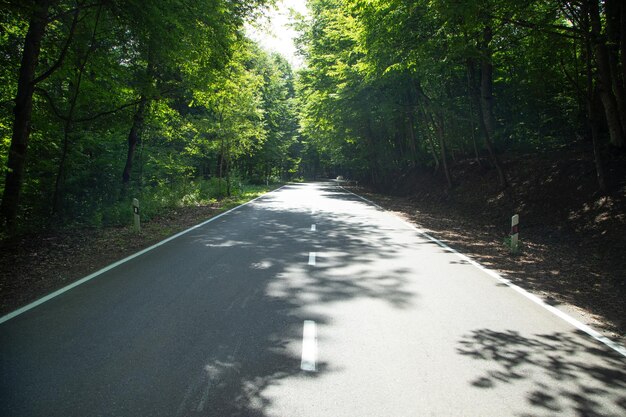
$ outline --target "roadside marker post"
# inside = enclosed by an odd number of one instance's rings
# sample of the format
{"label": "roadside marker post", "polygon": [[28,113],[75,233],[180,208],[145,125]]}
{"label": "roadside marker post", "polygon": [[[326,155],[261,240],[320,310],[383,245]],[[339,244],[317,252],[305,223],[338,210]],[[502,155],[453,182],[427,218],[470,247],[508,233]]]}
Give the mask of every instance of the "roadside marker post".
{"label": "roadside marker post", "polygon": [[512,216],[511,227],[510,237],[511,247],[511,251],[516,254],[519,250],[519,216],[520,215],[516,214]]}
{"label": "roadside marker post", "polygon": [[138,232],[140,231],[140,222],[139,207],[139,203],[138,199],[134,198],[132,203],[132,207],[134,220],[134,230]]}

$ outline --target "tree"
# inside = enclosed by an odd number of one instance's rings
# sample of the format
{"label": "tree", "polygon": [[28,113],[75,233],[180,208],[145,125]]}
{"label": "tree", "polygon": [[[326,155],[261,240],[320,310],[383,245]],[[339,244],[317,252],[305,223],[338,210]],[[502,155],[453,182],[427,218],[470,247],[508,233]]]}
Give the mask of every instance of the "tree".
{"label": "tree", "polygon": [[[4,35],[0,40],[4,65],[0,74],[3,79],[1,125],[3,153],[0,158],[7,166],[0,212],[3,221],[13,230],[22,214],[42,219],[52,212],[61,216],[71,201],[94,208],[102,199],[113,200],[119,195],[111,181],[110,171],[118,169],[128,189],[133,174],[144,169],[142,153],[137,168],[133,168],[145,134],[168,132],[163,114],[185,126],[185,135],[166,133],[178,141],[178,150],[183,149],[199,119],[190,117],[190,104],[196,91],[206,90],[207,85],[212,84],[215,91],[221,90],[213,82],[227,72],[236,50],[243,44],[242,24],[266,4],[264,0],[245,2],[230,0],[188,2],[180,0],[162,0],[148,3],[134,0],[114,0],[101,3],[78,0],[33,0],[28,2],[13,3],[0,14]],[[10,98],[15,104],[13,115],[6,113]],[[120,133],[125,130],[126,149],[121,148]],[[165,157],[167,153],[157,146],[155,158]],[[8,142],[6,132],[10,122],[12,139]],[[189,163],[181,153],[180,167]],[[261,93],[256,89],[253,94],[257,102]],[[52,199],[52,209],[48,208],[45,199]],[[29,147],[34,155],[26,159]],[[12,70],[20,73],[15,79]]]}
{"label": "tree", "polygon": [[32,102],[35,86],[50,76],[61,66],[71,42],[81,9],[82,5],[77,3],[71,15],[71,20],[64,45],[61,49],[55,62],[40,74],[36,76],[43,38],[50,20],[50,10],[56,2],[49,0],[35,0],[26,5],[29,12],[29,19],[28,30],[25,36],[13,111],[14,115],[12,135],[8,158],[5,184],[0,209],[0,215],[7,226],[12,229],[15,225],[24,170],[29,137],[31,128],[30,124],[33,104]]}
{"label": "tree", "polygon": [[[624,89],[623,27],[619,25],[624,8],[619,1],[536,1],[490,0],[485,2],[405,0],[355,0],[349,1],[317,0],[311,2],[314,17],[303,25],[304,33],[299,42],[309,67],[302,73],[300,94],[307,99],[300,113],[302,130],[320,150],[333,150],[330,164],[335,167],[357,164],[363,177],[373,183],[388,184],[423,164],[442,171],[448,188],[455,184],[454,163],[458,156],[471,155],[481,163],[481,154],[485,151],[500,187],[507,187],[507,176],[498,155],[507,150],[541,151],[569,145],[586,129],[585,119],[592,120],[599,185],[603,189],[601,155],[606,140],[602,136],[605,125],[613,147],[621,147],[623,125],[622,100]],[[588,69],[593,78],[590,89],[585,87],[585,57],[590,58]],[[591,97],[597,91],[603,106]],[[482,147],[476,140],[477,135],[484,138]]]}

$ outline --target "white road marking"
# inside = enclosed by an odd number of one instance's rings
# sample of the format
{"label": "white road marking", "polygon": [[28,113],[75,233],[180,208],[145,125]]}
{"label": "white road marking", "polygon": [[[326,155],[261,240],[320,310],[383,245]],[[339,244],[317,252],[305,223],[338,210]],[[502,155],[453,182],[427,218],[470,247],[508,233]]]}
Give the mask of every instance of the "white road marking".
{"label": "white road marking", "polygon": [[316,372],[317,352],[317,338],[316,325],[315,321],[309,320],[305,320],[303,326],[302,356],[301,359],[301,369],[305,371],[312,372]]}
{"label": "white road marking", "polygon": [[256,288],[252,293],[245,297],[245,298],[241,306],[242,309],[245,309],[247,306],[250,300],[255,298],[260,291],[260,288]]}
{"label": "white road marking", "polygon": [[[456,255],[461,259],[467,262],[486,273],[517,292],[526,298],[547,310],[570,324],[581,331],[615,351],[626,357],[626,347],[623,346],[608,338],[589,326],[581,322],[562,311],[546,303],[540,298],[524,289],[516,285],[496,272],[483,266],[474,260],[450,247],[441,241],[400,217],[394,216],[399,221],[416,231],[421,235],[432,241],[443,248],[447,251]],[[345,191],[378,208],[378,209],[388,212],[384,208],[368,199],[350,191],[342,187],[341,188]]]}
{"label": "white road marking", "polygon": [[316,232],[316,225],[314,224],[312,224],[310,230],[314,232],[315,230]]}
{"label": "white road marking", "polygon": [[185,413],[186,408],[187,410],[188,403],[193,393],[197,388],[200,384],[202,382],[202,378],[199,381],[193,384],[189,385],[189,386],[184,397],[177,410],[176,417],[182,417]]}
{"label": "white road marking", "polygon": [[207,383],[206,387],[203,391],[202,396],[196,408],[197,413],[198,412],[202,412],[204,409],[206,405],[210,392],[211,384],[211,380],[209,379]]}
{"label": "white road marking", "polygon": [[245,203],[226,211],[192,227],[176,234],[159,242],[154,245],[140,251],[93,273],[73,283],[54,292],[31,303],[0,318],[0,324],[5,322],[48,301],[82,284],[95,278],[112,269],[160,246],[185,234],[220,218],[236,210],[285,187],[286,186],[282,186]]}
{"label": "white road marking", "polygon": [[232,353],[229,357],[232,361],[234,361],[242,344],[242,339],[239,339]]}
{"label": "white road marking", "polygon": [[251,297],[251,295],[249,295],[245,297],[241,305],[241,309],[245,309],[246,308],[249,301]]}
{"label": "white road marking", "polygon": [[308,266],[309,265],[316,265],[316,252],[309,252]]}

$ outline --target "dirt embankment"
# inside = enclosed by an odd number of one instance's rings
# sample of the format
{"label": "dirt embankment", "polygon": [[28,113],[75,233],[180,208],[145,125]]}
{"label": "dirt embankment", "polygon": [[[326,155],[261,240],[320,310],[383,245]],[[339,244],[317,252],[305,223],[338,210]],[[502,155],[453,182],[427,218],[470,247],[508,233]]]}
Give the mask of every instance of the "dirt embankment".
{"label": "dirt embankment", "polygon": [[[626,158],[618,157],[608,161],[606,168],[615,185],[609,196],[598,194],[592,155],[581,149],[542,155],[522,155],[506,158],[504,164],[510,184],[504,191],[498,186],[495,170],[491,169],[486,161],[458,161],[452,169],[454,188],[448,191],[440,175],[423,172],[413,172],[401,181],[390,196],[359,189],[386,208],[397,212],[430,231],[436,236],[485,265],[498,270],[523,287],[541,295],[552,304],[566,303],[583,309],[593,323],[625,341],[626,334]],[[514,257],[505,244],[505,240],[510,231],[511,215],[520,214],[522,252]]]}

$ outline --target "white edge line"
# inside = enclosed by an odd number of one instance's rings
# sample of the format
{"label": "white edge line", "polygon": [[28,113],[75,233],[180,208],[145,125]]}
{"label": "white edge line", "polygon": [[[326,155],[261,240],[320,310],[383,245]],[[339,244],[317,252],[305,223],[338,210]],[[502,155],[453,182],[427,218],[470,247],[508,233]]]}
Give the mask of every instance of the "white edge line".
{"label": "white edge line", "polygon": [[[469,257],[461,253],[420,229],[413,224],[397,216],[393,216],[416,231],[421,235],[434,242],[449,252],[456,254],[458,257],[476,267],[540,306],[562,319],[583,332],[617,352],[626,357],[626,348],[587,325],[574,318],[562,311],[546,303],[537,296],[518,286],[494,271],[485,267]],[[340,186],[343,190],[350,193],[382,210],[389,212],[384,208],[368,199],[361,196]]]}
{"label": "white edge line", "polygon": [[180,232],[157,243],[134,254],[113,263],[89,275],[41,298],[0,318],[0,324],[5,322],[46,302],[84,283],[91,280],[108,271],[120,265],[144,254],[189,232],[205,225],[240,208],[249,204],[269,194],[277,191],[285,187],[286,185],[280,187],[263,194],[247,202],[232,208],[190,228]]}

